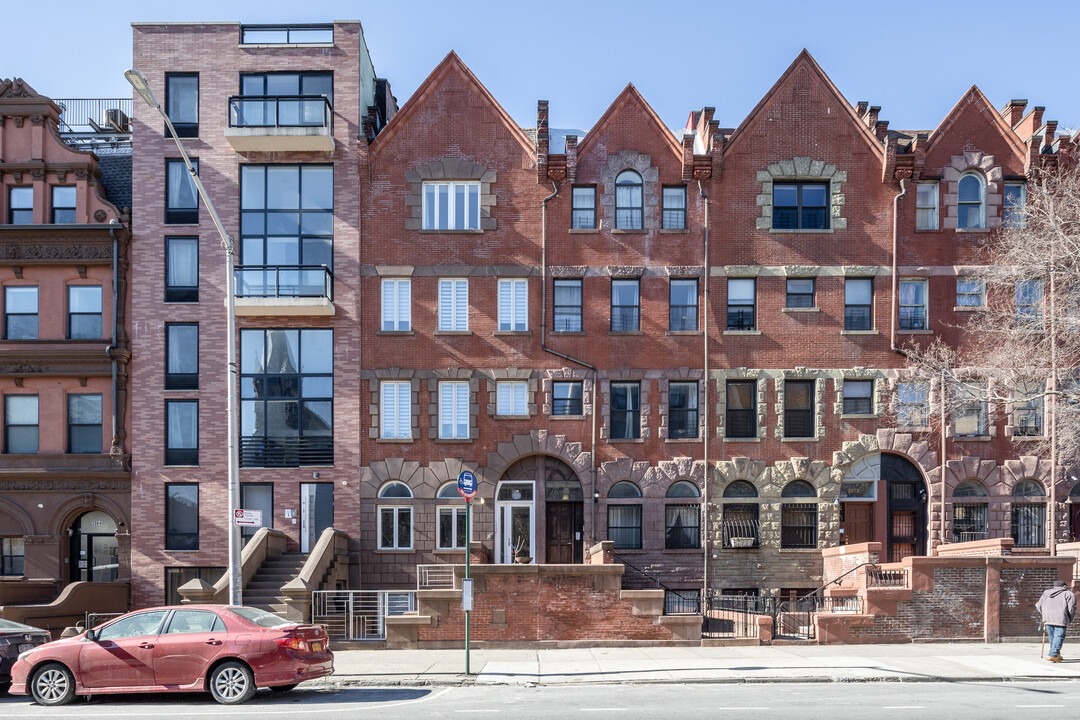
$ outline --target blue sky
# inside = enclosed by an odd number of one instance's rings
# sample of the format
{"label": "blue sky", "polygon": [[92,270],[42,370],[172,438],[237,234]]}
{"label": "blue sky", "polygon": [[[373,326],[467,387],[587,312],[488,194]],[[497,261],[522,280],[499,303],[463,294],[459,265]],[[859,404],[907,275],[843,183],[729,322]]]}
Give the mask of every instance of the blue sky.
{"label": "blue sky", "polygon": [[1039,16],[1025,16],[1016,3],[983,0],[975,4],[941,0],[929,6],[839,1],[798,1],[674,3],[600,0],[538,3],[477,0],[346,2],[327,0],[267,0],[235,2],[200,0],[108,4],[56,0],[52,2],[12,3],[5,8],[0,55],[0,77],[22,77],[41,93],[56,97],[118,97],[132,94],[121,73],[131,64],[131,21],[225,20],[256,23],[361,20],[378,74],[390,79],[395,95],[402,104],[451,48],[458,53],[520,125],[533,126],[537,99],[549,99],[551,127],[588,129],[629,81],[635,84],[669,127],[682,127],[690,111],[710,104],[722,126],[736,127],[802,49],[808,48],[849,101],[868,100],[895,129],[933,129],[972,83],[978,85],[997,108],[1017,96],[1047,107],[1046,118],[1069,128],[1080,128],[1080,101],[1075,34],[1080,26],[1080,2],[1073,0],[1043,7]]}

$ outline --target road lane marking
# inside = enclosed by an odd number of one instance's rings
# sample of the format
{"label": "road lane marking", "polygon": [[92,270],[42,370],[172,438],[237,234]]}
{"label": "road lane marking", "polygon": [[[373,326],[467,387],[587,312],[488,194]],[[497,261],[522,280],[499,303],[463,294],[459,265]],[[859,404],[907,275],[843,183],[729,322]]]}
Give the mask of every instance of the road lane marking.
{"label": "road lane marking", "polygon": [[925,706],[882,706],[882,709],[925,709]]}
{"label": "road lane marking", "polygon": [[1021,708],[1064,708],[1066,705],[1054,704],[1031,704],[1019,705],[1019,704],[1014,707]]}

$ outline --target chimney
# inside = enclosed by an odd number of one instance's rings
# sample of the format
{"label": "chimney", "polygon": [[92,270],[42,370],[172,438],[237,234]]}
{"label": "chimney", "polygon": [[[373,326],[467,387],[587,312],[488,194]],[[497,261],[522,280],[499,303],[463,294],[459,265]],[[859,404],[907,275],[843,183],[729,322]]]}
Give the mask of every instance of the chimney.
{"label": "chimney", "polygon": [[1043,115],[1045,111],[1045,106],[1035,106],[1032,111],[1033,119],[1033,129],[1037,130],[1042,127],[1043,121]]}
{"label": "chimney", "polygon": [[1011,127],[1015,127],[1020,122],[1023,117],[1028,100],[1024,99],[1011,99],[1007,105],[1001,110],[1001,117],[1005,119]]}
{"label": "chimney", "polygon": [[538,183],[547,183],[549,144],[548,123],[549,113],[547,100],[539,100],[537,107],[536,144],[537,166]]}
{"label": "chimney", "polygon": [[868,105],[868,101],[858,101],[855,106],[855,110],[857,115],[861,118],[866,112]]}
{"label": "chimney", "polygon": [[576,178],[577,148],[579,138],[575,135],[567,135],[565,139],[565,162],[566,166],[567,180],[572,183]]}

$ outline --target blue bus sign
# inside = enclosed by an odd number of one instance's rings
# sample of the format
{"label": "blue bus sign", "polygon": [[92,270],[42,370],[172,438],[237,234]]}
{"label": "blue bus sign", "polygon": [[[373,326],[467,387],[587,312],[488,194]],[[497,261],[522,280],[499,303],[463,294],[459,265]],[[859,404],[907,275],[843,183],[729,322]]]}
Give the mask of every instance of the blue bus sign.
{"label": "blue bus sign", "polygon": [[464,469],[459,475],[458,480],[458,489],[460,494],[469,502],[476,494],[477,490],[477,481],[474,473]]}

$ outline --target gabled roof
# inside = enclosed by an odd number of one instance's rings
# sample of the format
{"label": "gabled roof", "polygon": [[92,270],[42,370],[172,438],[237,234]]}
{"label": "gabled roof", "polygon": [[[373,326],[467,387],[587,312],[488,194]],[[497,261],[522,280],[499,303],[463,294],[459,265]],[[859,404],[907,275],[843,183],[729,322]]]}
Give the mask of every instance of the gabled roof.
{"label": "gabled roof", "polygon": [[675,155],[681,158],[682,150],[671,130],[664,125],[657,114],[631,82],[616,98],[593,127],[588,132],[578,147],[578,156],[582,157],[618,114],[624,110],[629,104],[634,103],[638,104],[643,112],[644,117],[655,127],[657,134],[666,141]]}
{"label": "gabled roof", "polygon": [[780,90],[791,82],[798,70],[805,68],[818,78],[822,84],[835,98],[838,104],[874,152],[880,157],[884,157],[885,150],[884,145],[877,137],[873,130],[859,117],[855,110],[806,49],[804,48],[787,69],[735,130],[729,140],[729,147],[738,142],[746,128],[750,126],[771,100],[778,94]]}
{"label": "gabled roof", "polygon": [[442,79],[449,73],[457,73],[473,86],[477,93],[489,103],[493,111],[501,120],[507,129],[529,154],[535,156],[535,146],[511,117],[454,51],[450,51],[443,60],[420,85],[414,93],[374,139],[371,148],[372,152],[393,137],[423,103],[429,97],[436,91]]}
{"label": "gabled roof", "polygon": [[971,107],[981,102],[987,112],[980,111],[980,116],[987,118],[988,124],[996,128],[1021,160],[1026,157],[1026,146],[1009,124],[993,106],[986,97],[976,85],[972,85],[970,89],[963,95],[928,138],[927,153],[931,152],[939,139],[945,135],[947,130]]}

